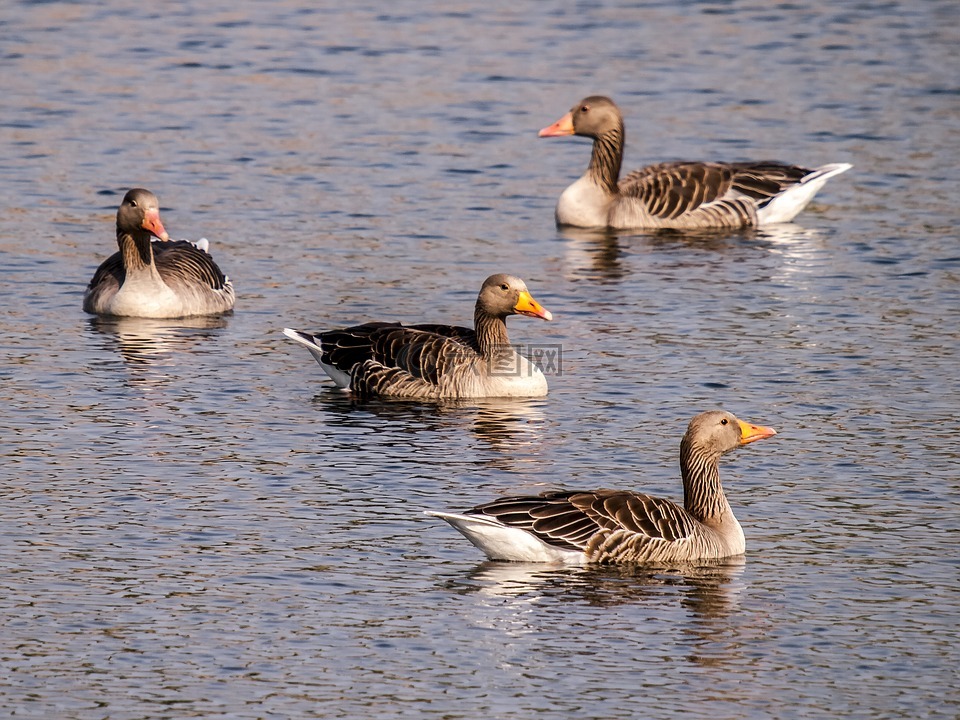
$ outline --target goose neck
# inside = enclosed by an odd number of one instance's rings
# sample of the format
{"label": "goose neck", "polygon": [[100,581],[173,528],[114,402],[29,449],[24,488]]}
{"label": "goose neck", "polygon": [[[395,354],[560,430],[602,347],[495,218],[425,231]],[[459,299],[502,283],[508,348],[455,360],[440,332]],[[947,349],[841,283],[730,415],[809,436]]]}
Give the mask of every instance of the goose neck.
{"label": "goose neck", "polygon": [[474,318],[477,341],[480,353],[485,357],[489,357],[499,351],[509,348],[509,340],[506,325],[504,318],[491,314],[482,307],[478,301]]}
{"label": "goose neck", "polygon": [[700,521],[720,517],[731,510],[723,490],[719,473],[720,454],[710,452],[693,444],[685,437],[681,443],[680,462],[684,493],[684,505],[687,511]]}
{"label": "goose neck", "polygon": [[150,233],[144,232],[130,233],[117,229],[117,240],[120,250],[124,267],[127,272],[142,270],[153,266],[153,253]]}
{"label": "goose neck", "polygon": [[617,194],[624,146],[624,129],[621,121],[617,126],[594,138],[591,160],[588,171],[596,181],[612,194]]}

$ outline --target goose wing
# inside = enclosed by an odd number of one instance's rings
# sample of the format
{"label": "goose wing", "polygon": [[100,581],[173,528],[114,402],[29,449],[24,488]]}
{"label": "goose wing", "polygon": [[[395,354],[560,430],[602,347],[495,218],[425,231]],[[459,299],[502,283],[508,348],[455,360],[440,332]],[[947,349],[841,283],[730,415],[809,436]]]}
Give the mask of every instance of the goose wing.
{"label": "goose wing", "polygon": [[476,354],[476,337],[474,331],[466,327],[432,324],[404,326],[399,323],[372,322],[318,334],[322,351],[322,362],[346,373],[353,373],[355,368],[363,365],[365,375],[375,371],[388,372],[392,378],[405,374],[435,385],[443,373],[454,368],[467,357]]}
{"label": "goose wing", "polygon": [[88,296],[96,296],[115,293],[123,283],[125,273],[120,252],[116,252],[102,262],[95,272],[86,290]]}
{"label": "goose wing", "polygon": [[623,531],[632,538],[674,542],[691,537],[696,532],[697,522],[683,508],[668,500],[628,491],[598,490],[589,492],[575,491],[546,492],[538,496],[525,496],[502,498],[473,508],[467,513],[493,517],[505,525],[522,529],[536,536],[544,542],[561,548],[585,551],[598,536],[605,537],[616,531]]}
{"label": "goose wing", "polygon": [[621,195],[640,201],[651,216],[667,220],[672,220],[724,199],[733,185],[734,172],[731,166],[721,163],[691,162],[666,162],[649,166],[631,173],[624,177],[619,186]]}
{"label": "goose wing", "polygon": [[[474,346],[475,336],[472,330],[447,326],[422,325],[408,327],[400,326],[384,328],[371,335],[371,359],[384,368],[395,369],[432,385],[439,384],[441,377],[463,366],[478,356]],[[443,333],[434,331],[438,328],[443,329]]]}
{"label": "goose wing", "polygon": [[470,347],[477,347],[476,334],[474,330],[469,328],[442,324],[419,324],[408,327],[414,330],[441,335],[450,338]]}
{"label": "goose wing", "polygon": [[155,264],[159,273],[166,284],[172,288],[180,287],[193,288],[200,286],[216,291],[224,290],[229,285],[229,280],[214,261],[212,256],[189,241],[152,242]]}
{"label": "goose wing", "polygon": [[813,171],[802,167],[771,161],[734,163],[684,162],[669,162],[652,165],[628,174],[620,183],[621,194],[641,201],[651,216],[663,219],[674,219],[714,204],[728,202],[744,197],[754,200],[761,207],[794,185],[798,184]]}
{"label": "goose wing", "polygon": [[805,180],[813,171],[801,167],[771,161],[736,163],[670,162],[653,165],[628,174],[619,185],[621,197],[627,200],[627,208],[632,203],[638,203],[650,220],[661,227],[693,228],[731,228],[758,224],[757,211]]}
{"label": "goose wing", "polygon": [[733,163],[728,166],[732,173],[731,186],[734,191],[754,199],[762,207],[791,187],[798,184],[814,171],[806,168],[772,161]]}
{"label": "goose wing", "polygon": [[373,358],[373,337],[378,331],[402,327],[400,323],[380,322],[370,322],[359,325],[320,333],[311,337],[321,350],[320,361],[349,375],[355,366]]}

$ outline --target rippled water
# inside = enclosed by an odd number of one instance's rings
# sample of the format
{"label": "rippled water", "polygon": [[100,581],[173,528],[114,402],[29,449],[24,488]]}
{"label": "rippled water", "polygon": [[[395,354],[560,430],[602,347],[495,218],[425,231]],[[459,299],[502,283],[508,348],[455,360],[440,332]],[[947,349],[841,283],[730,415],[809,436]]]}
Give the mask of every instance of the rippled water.
{"label": "rippled water", "polygon": [[[898,4],[624,3],[323,4],[220,2],[165,4],[13,2],[0,11],[4,104],[0,215],[0,324],[7,346],[2,367],[0,706],[5,716],[47,718],[483,717],[952,718],[958,714],[957,590],[960,274],[956,190],[960,181],[960,15],[953,0]],[[468,506],[500,494],[555,487],[635,487],[679,498],[676,447],[688,418],[717,405],[781,433],[726,459],[728,493],[747,535],[747,557],[700,569],[567,569],[488,562],[453,530],[420,511]],[[794,224],[776,230],[705,236],[557,232],[552,217],[556,197],[587,165],[587,142],[538,140],[535,133],[586,93],[610,93],[625,109],[628,167],[668,158],[775,158],[807,164],[853,162]],[[498,270],[520,274],[556,321],[511,320],[513,340],[563,349],[546,399],[439,406],[353,402],[332,389],[308,353],[279,334],[284,325],[314,330],[372,318],[468,322],[481,279]],[[122,192],[137,184],[157,192],[172,237],[205,237],[238,288],[237,313],[215,321],[94,320],[80,312],[82,290],[97,264],[114,250],[113,217]]]}

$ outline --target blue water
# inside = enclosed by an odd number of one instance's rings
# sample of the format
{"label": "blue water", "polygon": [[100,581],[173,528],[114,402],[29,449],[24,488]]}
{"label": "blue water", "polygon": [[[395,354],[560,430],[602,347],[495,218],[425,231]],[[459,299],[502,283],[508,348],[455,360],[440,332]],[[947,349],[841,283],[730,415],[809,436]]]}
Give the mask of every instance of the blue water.
{"label": "blue water", "polygon": [[[16,2],[0,11],[4,103],[0,187],[0,328],[7,345],[0,371],[0,573],[0,715],[27,718],[570,718],[955,718],[960,711],[957,588],[960,284],[956,189],[960,183],[960,16],[954,1],[848,5],[739,2],[467,4],[429,8],[415,2],[361,5],[225,2],[163,4]],[[501,494],[561,487],[629,487],[679,499],[677,444],[690,416],[719,405],[780,432],[727,458],[721,472],[748,540],[745,558],[701,569],[559,568],[485,562],[477,549],[422,509],[464,508]],[[590,144],[580,139],[538,140],[535,133],[593,92],[615,97],[628,124],[626,170],[663,159],[776,159],[810,165],[852,162],[793,224],[770,230],[704,236],[559,232],[552,223],[556,198],[586,167]],[[353,402],[332,386],[304,349],[281,336],[283,326],[315,330],[372,319],[469,323],[478,285],[496,270],[519,274],[555,320],[510,319],[512,340],[559,351],[547,399],[438,406]],[[160,197],[164,225],[173,237],[204,237],[239,291],[236,314],[213,321],[94,320],[80,311],[83,288],[99,262],[115,250],[113,216],[124,191],[145,185]]]}

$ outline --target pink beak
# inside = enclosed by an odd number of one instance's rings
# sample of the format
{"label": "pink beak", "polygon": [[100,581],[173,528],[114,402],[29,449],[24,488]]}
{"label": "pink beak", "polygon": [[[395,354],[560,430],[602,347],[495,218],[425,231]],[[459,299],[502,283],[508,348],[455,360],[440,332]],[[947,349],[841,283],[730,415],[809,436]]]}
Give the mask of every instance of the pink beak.
{"label": "pink beak", "polygon": [[557,137],[573,135],[574,131],[572,112],[569,112],[553,124],[539,131],[538,137]]}

